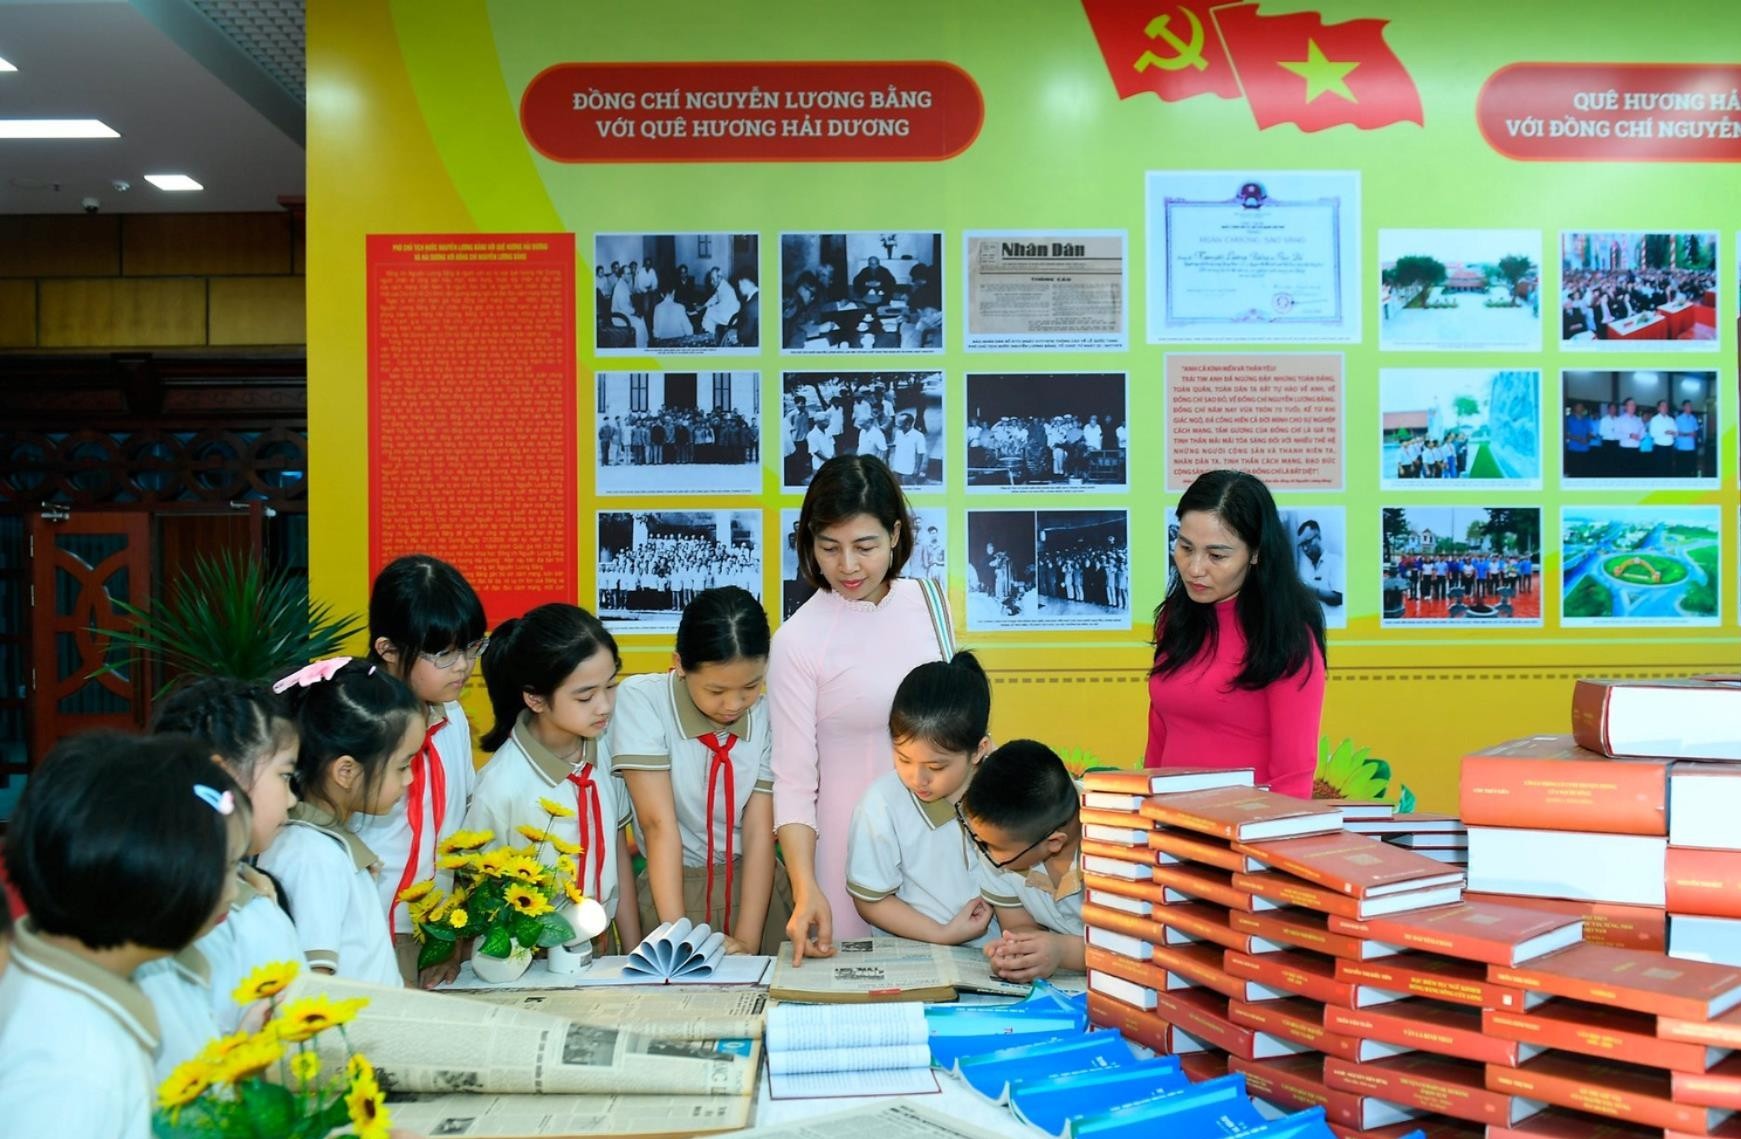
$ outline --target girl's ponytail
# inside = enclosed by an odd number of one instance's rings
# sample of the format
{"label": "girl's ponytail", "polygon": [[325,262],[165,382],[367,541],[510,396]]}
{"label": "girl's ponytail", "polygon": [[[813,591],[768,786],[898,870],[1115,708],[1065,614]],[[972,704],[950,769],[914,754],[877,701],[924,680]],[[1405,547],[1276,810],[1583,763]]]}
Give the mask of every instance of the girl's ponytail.
{"label": "girl's ponytail", "polygon": [[494,718],[493,726],[480,737],[481,750],[492,752],[500,748],[509,738],[521,712],[525,707],[522,684],[515,675],[518,655],[515,649],[523,623],[522,618],[510,618],[499,625],[491,634],[491,648],[481,659],[481,669]]}
{"label": "girl's ponytail", "polygon": [[897,742],[918,738],[945,752],[973,754],[988,733],[990,708],[990,685],[982,666],[971,652],[961,650],[948,662],[936,661],[917,666],[901,681],[892,703],[889,725],[892,738]]}

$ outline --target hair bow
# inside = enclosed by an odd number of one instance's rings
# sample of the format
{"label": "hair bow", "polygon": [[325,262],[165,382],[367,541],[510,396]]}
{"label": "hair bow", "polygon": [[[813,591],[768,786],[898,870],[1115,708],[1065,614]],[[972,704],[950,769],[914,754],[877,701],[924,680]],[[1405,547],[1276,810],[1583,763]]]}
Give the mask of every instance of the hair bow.
{"label": "hair bow", "polygon": [[293,687],[308,687],[331,678],[351,660],[349,656],[336,656],[322,660],[312,662],[279,680],[273,686],[274,693],[281,694]]}
{"label": "hair bow", "polygon": [[228,816],[235,811],[235,797],[233,792],[228,790],[221,792],[210,786],[196,784],[193,788],[193,793],[220,815]]}

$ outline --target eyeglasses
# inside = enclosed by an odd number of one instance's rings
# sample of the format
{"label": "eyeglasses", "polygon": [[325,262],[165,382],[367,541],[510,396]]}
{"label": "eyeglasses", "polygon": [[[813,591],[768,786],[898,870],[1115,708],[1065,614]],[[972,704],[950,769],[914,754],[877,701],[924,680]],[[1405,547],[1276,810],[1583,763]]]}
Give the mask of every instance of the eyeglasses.
{"label": "eyeglasses", "polygon": [[419,652],[420,658],[430,663],[439,670],[449,670],[463,662],[468,669],[485,653],[489,644],[489,637],[483,637],[462,648],[452,648],[436,653]]}
{"label": "eyeglasses", "polygon": [[1014,856],[1000,861],[994,858],[990,848],[973,830],[959,804],[955,805],[955,813],[958,821],[964,832],[988,863],[996,869],[1002,870],[1020,860],[1044,842],[1053,834],[1061,830],[1077,817],[1077,809],[1073,803],[1068,815],[1057,824],[1046,829],[1041,837],[1030,843]]}

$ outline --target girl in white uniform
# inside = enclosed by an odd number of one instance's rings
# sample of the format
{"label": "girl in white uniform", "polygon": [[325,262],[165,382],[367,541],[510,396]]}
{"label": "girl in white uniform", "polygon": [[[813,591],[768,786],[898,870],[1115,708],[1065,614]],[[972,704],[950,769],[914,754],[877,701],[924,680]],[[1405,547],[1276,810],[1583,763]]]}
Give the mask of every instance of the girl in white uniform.
{"label": "girl in white uniform", "polygon": [[[298,734],[282,698],[262,685],[212,677],[180,688],[157,710],[152,731],[188,734],[209,745],[218,762],[246,792],[252,820],[248,856],[258,856],[273,843],[297,800],[291,785],[298,751]],[[209,968],[209,1005],[220,1035],[238,1031],[243,1010],[231,997],[236,986],[256,968],[271,963],[302,960],[302,950],[294,924],[278,898],[275,883],[244,861],[237,868],[236,897],[225,920],[195,944]]]}
{"label": "girl in white uniform", "polygon": [[33,774],[7,833],[5,855],[9,874],[30,913],[15,930],[9,965],[0,979],[0,1114],[7,1135],[121,1139],[148,1139],[155,1086],[152,1057],[159,1045],[159,1018],[132,977],[139,968],[183,949],[224,914],[229,906],[236,860],[248,840],[239,787],[211,761],[209,749],[183,736],[142,737],[99,731],[58,744]]}
{"label": "girl in white uniform", "polygon": [[403,984],[377,882],[382,871],[378,857],[346,823],[356,814],[384,815],[404,796],[413,763],[426,735],[420,704],[404,684],[370,661],[340,657],[314,663],[278,682],[274,690],[287,693],[299,734],[296,781],[301,803],[289,811],[289,821],[260,859],[260,866],[282,882],[306,960],[316,970],[382,986]]}
{"label": "girl in white uniform", "polygon": [[[575,859],[580,889],[615,919],[622,944],[633,947],[641,939],[633,873],[625,838],[630,812],[626,795],[613,785],[609,753],[603,739],[614,709],[620,660],[615,640],[594,615],[576,606],[551,602],[498,626],[483,671],[496,720],[481,745],[495,753],[482,770],[464,828],[491,831],[497,843],[521,844],[521,827],[555,836],[563,856]],[[553,816],[540,800],[559,805],[566,813]]]}
{"label": "girl in white uniform", "polygon": [[994,912],[980,896],[977,854],[960,824],[956,808],[989,748],[990,687],[983,670],[971,652],[957,652],[950,661],[924,663],[908,673],[895,693],[890,715],[894,770],[875,779],[853,812],[848,839],[847,889],[860,916],[871,925],[898,936],[940,944],[980,944],[987,937]]}
{"label": "girl in white uniform", "polygon": [[[376,881],[381,904],[392,929],[400,971],[407,984],[420,980],[416,966],[418,947],[407,908],[397,897],[406,886],[436,876],[435,856],[438,844],[460,828],[475,784],[470,729],[459,698],[478,658],[487,647],[485,610],[475,591],[455,567],[428,555],[410,555],[394,560],[379,573],[372,588],[369,611],[371,659],[408,685],[423,709],[422,732],[405,797],[385,815],[355,814],[348,825],[381,860],[382,870]],[[420,976],[426,988],[458,974],[459,955]]]}
{"label": "girl in white uniform", "polygon": [[770,727],[763,692],[770,642],[768,619],[760,603],[742,587],[729,586],[703,590],[685,609],[677,632],[672,671],[630,677],[620,685],[608,740],[613,772],[625,780],[647,866],[644,883],[637,879],[642,927],[646,929],[683,917],[726,933],[728,953],[771,953],[782,940],[791,891],[774,856]]}

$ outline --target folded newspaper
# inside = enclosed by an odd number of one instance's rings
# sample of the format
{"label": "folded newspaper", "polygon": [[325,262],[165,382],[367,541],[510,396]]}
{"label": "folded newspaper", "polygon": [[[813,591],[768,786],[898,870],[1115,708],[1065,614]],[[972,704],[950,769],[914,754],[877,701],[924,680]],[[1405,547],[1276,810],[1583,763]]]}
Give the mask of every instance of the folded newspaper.
{"label": "folded newspaper", "polygon": [[748,1097],[616,1095],[510,1095],[462,1094],[395,1096],[390,1106],[393,1126],[424,1136],[462,1136],[468,1139],[515,1139],[616,1137],[620,1139],[672,1139],[739,1129],[747,1125],[753,1101]]}
{"label": "folded newspaper", "polygon": [[643,1035],[672,1040],[754,1039],[762,1036],[768,996],[766,990],[745,988],[660,987],[656,988],[523,989],[491,988],[452,990],[452,996],[556,1016],[574,1023],[607,1026],[632,1025]]}
{"label": "folded newspaper", "polygon": [[1026,995],[1031,984],[1011,982],[993,976],[980,948],[936,945],[899,938],[881,936],[839,940],[835,957],[809,958],[800,966],[793,966],[791,943],[784,944],[777,955],[769,994],[774,998],[804,1002],[933,1001],[952,1000],[962,991],[1007,995]]}
{"label": "folded newspaper", "polygon": [[[509,1094],[596,1094],[746,1096],[754,1092],[760,1049],[760,1039],[674,1040],[599,1024],[578,1023],[543,1012],[419,990],[368,985],[306,972],[287,990],[287,999],[323,995],[333,1000],[369,999],[344,1033],[351,1048],[368,1055],[388,1092],[455,1092]],[[344,1042],[333,1032],[317,1038],[326,1060],[343,1066]]]}

